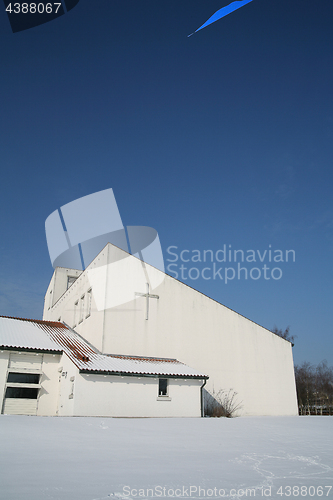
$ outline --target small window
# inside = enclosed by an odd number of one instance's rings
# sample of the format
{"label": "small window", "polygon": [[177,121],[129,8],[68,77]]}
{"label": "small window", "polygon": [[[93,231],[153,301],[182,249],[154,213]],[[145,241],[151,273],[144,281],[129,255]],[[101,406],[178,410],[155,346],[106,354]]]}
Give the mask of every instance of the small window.
{"label": "small window", "polygon": [[76,301],[74,305],[74,315],[73,328],[77,325],[78,319],[78,301]]}
{"label": "small window", "polygon": [[80,300],[80,310],[79,323],[81,323],[83,321],[84,317],[84,310],[85,296],[83,295]]}
{"label": "small window", "polygon": [[24,384],[22,383],[33,384],[39,384],[40,374],[26,373],[22,373],[12,372],[8,374],[7,383],[19,383]]}
{"label": "small window", "polygon": [[86,318],[90,316],[91,314],[92,295],[92,289],[89,289],[87,293],[86,307],[87,309],[86,314]]}
{"label": "small window", "polygon": [[67,279],[67,289],[76,281],[77,277],[72,276],[68,276]]}
{"label": "small window", "polygon": [[11,398],[20,399],[18,398],[27,399],[37,399],[38,395],[38,388],[13,387],[7,387],[6,391],[5,398]]}
{"label": "small window", "polygon": [[168,396],[168,379],[159,379],[159,385],[158,396]]}
{"label": "small window", "polygon": [[73,399],[74,397],[74,385],[75,377],[71,377],[70,380],[72,384],[71,385],[71,391],[69,395],[69,399]]}

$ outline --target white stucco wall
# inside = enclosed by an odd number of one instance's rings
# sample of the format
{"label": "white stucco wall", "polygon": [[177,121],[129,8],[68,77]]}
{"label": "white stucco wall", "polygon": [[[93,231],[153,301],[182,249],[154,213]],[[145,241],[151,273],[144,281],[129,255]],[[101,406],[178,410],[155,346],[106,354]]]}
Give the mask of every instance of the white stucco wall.
{"label": "white stucco wall", "polygon": [[[168,392],[168,398],[158,398],[158,379],[147,377],[138,377],[85,374],[80,374],[78,369],[65,354],[43,354],[42,373],[40,380],[41,388],[39,392],[37,404],[37,416],[94,416],[117,417],[201,417],[201,408],[200,389],[204,380],[182,379],[169,379]],[[0,388],[1,406],[3,401],[7,377],[10,351],[4,350],[0,355]]]}
{"label": "white stucco wall", "polygon": [[[88,316],[87,306],[88,292],[92,287],[86,272],[79,276],[67,291],[66,289],[67,283],[67,275],[72,276],[75,270],[60,268],[56,268],[53,275],[45,297],[45,302],[43,316],[44,320],[56,321],[61,317],[61,322],[65,322],[69,326],[73,328],[100,351],[102,351],[103,345],[104,317],[104,311],[99,312],[97,311],[93,292],[91,307],[92,314]],[[50,292],[54,287],[56,282],[62,284],[63,288],[63,293],[57,299],[52,307],[48,307]],[[89,267],[89,269],[107,264],[107,259],[108,249],[106,248],[95,260]],[[80,310],[82,297],[84,297],[83,301],[84,305],[84,312],[82,322],[80,316]],[[79,305],[75,306],[76,302]]]}
{"label": "white stucco wall", "polygon": [[59,390],[59,374],[58,370],[60,365],[61,355],[57,354],[43,354],[42,373],[40,380],[41,387],[39,393],[37,411],[37,415],[46,416],[54,416],[57,414]]}
{"label": "white stucco wall", "polygon": [[[49,310],[54,306],[67,290],[67,283],[68,277],[79,277],[82,271],[72,269],[57,267],[53,275],[45,295],[44,304],[43,317],[47,316]],[[56,321],[61,317],[61,313],[55,318],[54,316],[53,320]],[[68,317],[70,323],[73,320],[72,317]],[[62,317],[60,321],[63,321]]]}
{"label": "white stucco wall", "polygon": [[76,381],[78,377],[79,370],[69,359],[66,354],[63,354],[60,364],[62,371],[59,378],[60,385],[59,390],[57,416],[74,416],[74,405],[75,389]]}
{"label": "white stucco wall", "polygon": [[[253,322],[171,277],[131,256],[110,244],[99,256],[99,263],[93,262],[77,281],[78,289],[83,290],[91,286],[88,276],[92,266],[107,262],[108,266],[104,265],[106,290],[111,302],[119,296],[132,297],[128,302],[98,311],[95,304],[90,317],[75,329],[99,349],[106,353],[164,357],[175,358],[210,376],[207,385],[207,390],[232,389],[238,393],[237,400],[242,406],[242,415],[297,415],[297,404],[291,344]],[[48,313],[44,319],[55,319],[66,311],[73,300],[70,289]],[[150,292],[159,295],[159,299],[150,299],[148,322],[146,318],[146,298],[135,296],[135,292],[144,292],[147,276],[151,283],[161,283],[154,290],[152,286]]]}
{"label": "white stucco wall", "polygon": [[75,381],[74,408],[74,416],[81,416],[145,417],[201,417],[200,390],[203,380],[193,380],[169,379],[168,398],[158,398],[158,379],[147,377],[110,376],[80,374]]}

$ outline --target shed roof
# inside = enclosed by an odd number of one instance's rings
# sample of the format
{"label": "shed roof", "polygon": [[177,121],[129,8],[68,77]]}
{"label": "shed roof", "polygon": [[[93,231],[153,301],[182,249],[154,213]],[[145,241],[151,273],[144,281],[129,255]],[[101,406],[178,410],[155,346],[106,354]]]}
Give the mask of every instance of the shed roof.
{"label": "shed roof", "polygon": [[64,352],[78,368],[82,372],[88,372],[108,374],[120,374],[150,376],[163,376],[185,378],[207,378],[209,377],[191,368],[175,359],[143,357],[124,355],[101,354],[72,329],[63,323],[39,320],[34,320],[19,318],[12,318],[0,316],[0,348],[44,351],[48,352]]}

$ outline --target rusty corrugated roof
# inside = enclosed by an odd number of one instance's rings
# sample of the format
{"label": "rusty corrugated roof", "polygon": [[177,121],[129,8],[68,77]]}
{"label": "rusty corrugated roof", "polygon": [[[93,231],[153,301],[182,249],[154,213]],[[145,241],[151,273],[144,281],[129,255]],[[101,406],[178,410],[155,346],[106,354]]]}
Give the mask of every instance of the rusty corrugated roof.
{"label": "rusty corrugated roof", "polygon": [[104,373],[150,375],[195,378],[208,378],[207,376],[191,368],[175,359],[143,357],[127,355],[108,355],[99,353],[78,334],[68,326],[58,322],[39,320],[33,320],[0,316],[0,346],[8,348],[13,347],[17,348],[56,351],[63,351],[80,370],[85,372]]}

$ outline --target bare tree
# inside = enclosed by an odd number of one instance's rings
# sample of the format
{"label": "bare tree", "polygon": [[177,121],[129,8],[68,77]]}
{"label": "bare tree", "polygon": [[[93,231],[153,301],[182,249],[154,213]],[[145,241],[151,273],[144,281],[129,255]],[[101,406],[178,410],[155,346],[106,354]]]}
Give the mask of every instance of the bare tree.
{"label": "bare tree", "polygon": [[314,392],[314,367],[308,362],[303,362],[302,366],[295,366],[295,377],[297,394],[299,409],[300,414],[310,414],[310,401],[312,401]]}
{"label": "bare tree", "polygon": [[316,366],[316,405],[318,405],[318,399],[319,403],[320,413],[322,414],[324,409],[330,411],[333,401],[333,367],[328,367],[326,359]]}
{"label": "bare tree", "polygon": [[225,417],[230,418],[236,416],[236,412],[242,408],[242,404],[237,402],[237,393],[232,389],[227,390],[220,389],[217,393],[213,390],[210,394],[208,391],[205,391],[205,406],[205,416],[216,417]]}
{"label": "bare tree", "polygon": [[272,332],[284,339],[292,343],[293,344],[295,339],[298,337],[295,335],[290,335],[290,327],[288,326],[284,331],[281,329],[279,329],[275,326],[272,330]]}

